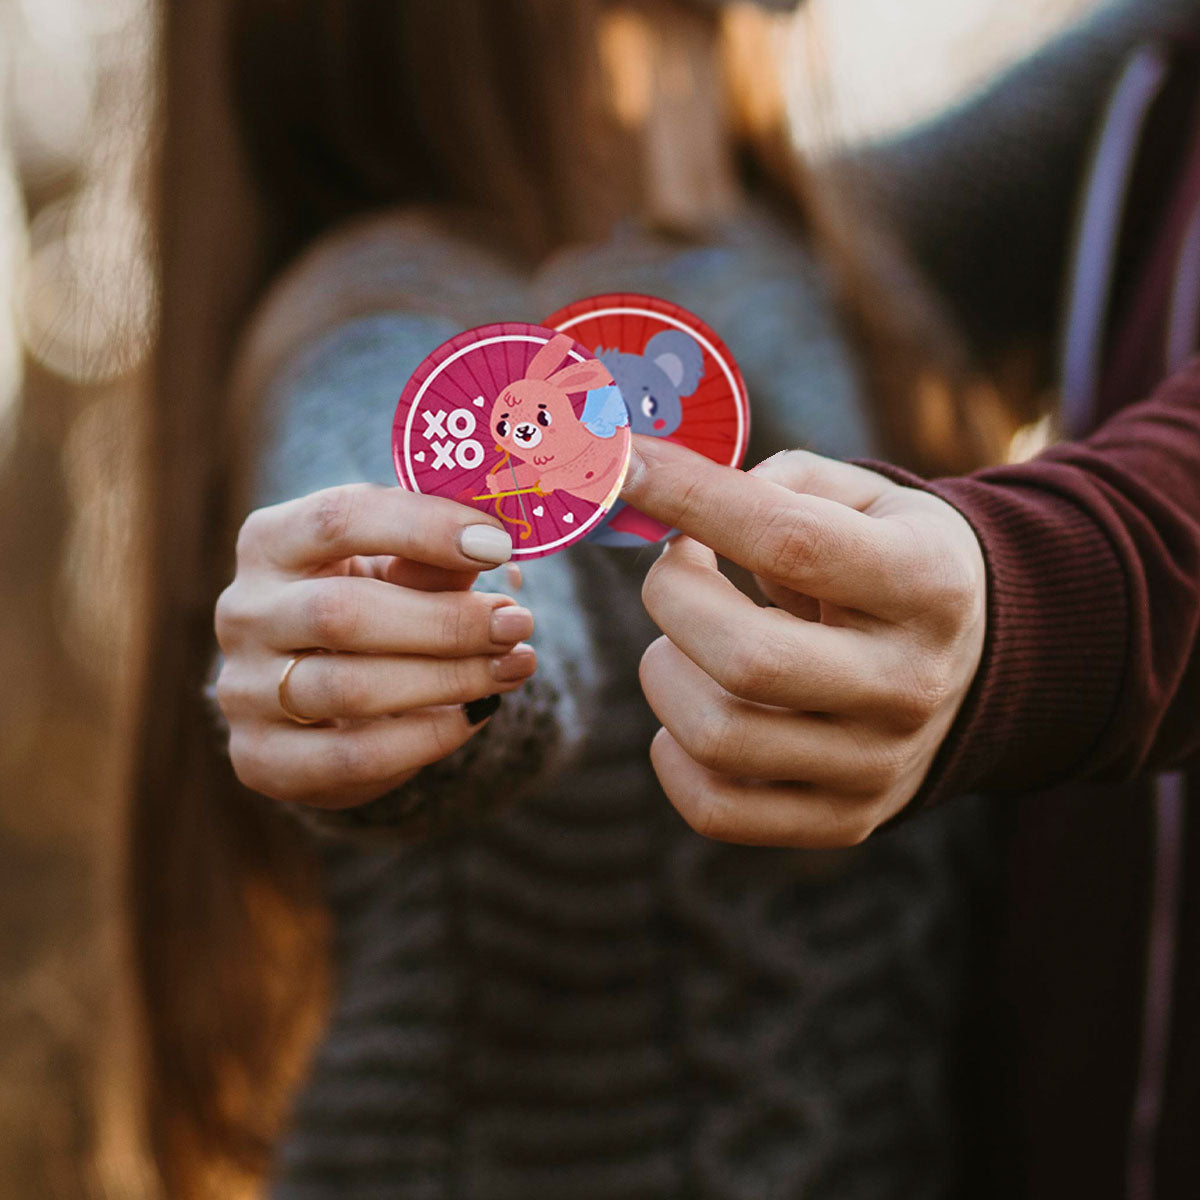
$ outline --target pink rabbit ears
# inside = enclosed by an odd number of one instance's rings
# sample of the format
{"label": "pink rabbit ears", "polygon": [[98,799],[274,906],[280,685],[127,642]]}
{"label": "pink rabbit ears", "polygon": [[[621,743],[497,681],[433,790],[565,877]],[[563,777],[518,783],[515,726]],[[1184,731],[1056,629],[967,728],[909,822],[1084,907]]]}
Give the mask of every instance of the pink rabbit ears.
{"label": "pink rabbit ears", "polygon": [[525,380],[543,380],[569,394],[605,386],[613,382],[611,374],[604,364],[595,359],[578,362],[573,361],[556,370],[571,350],[574,341],[569,335],[559,333],[540,349],[530,363],[525,374]]}
{"label": "pink rabbit ears", "polygon": [[567,355],[573,343],[573,338],[561,333],[555,336],[540,349],[527,367],[525,378],[531,380],[547,380],[551,374],[562,362]]}

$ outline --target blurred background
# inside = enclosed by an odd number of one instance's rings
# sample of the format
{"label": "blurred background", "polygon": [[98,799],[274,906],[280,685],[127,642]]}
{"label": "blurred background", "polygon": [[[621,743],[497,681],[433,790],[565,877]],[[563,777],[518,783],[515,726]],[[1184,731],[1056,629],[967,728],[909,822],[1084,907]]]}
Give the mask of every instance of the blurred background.
{"label": "blurred background", "polygon": [[[139,454],[156,304],[152,246],[153,166],[158,112],[156,57],[160,12],[153,0],[0,0],[0,687],[0,1198],[136,1196],[144,1193],[122,1125],[123,1078],[130,1067],[110,1033],[121,961],[118,914],[122,786],[139,622]],[[797,140],[812,155],[897,131],[953,103],[1088,9],[1095,0],[812,0],[799,16],[779,20],[777,38]]]}

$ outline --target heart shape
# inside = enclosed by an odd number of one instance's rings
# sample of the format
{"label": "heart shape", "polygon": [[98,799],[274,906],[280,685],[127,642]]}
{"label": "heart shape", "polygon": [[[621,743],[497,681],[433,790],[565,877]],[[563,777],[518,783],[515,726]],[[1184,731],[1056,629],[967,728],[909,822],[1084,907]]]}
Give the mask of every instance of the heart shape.
{"label": "heart shape", "polygon": [[475,398],[473,402],[474,406],[479,407],[483,407],[485,403],[484,397],[481,395]]}
{"label": "heart shape", "polygon": [[426,458],[425,451],[416,451],[413,456],[416,461],[420,462],[424,462]]}
{"label": "heart shape", "polygon": [[544,507],[540,505],[532,509],[534,517],[542,517],[544,514]]}
{"label": "heart shape", "polygon": [[575,517],[573,512],[567,512],[563,518],[564,523],[569,524],[574,523]]}

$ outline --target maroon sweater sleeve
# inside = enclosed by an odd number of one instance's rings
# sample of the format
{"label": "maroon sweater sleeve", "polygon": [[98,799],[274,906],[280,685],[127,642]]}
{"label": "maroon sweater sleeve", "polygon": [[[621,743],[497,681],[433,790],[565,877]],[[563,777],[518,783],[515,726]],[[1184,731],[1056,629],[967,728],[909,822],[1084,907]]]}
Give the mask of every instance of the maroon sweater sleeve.
{"label": "maroon sweater sleeve", "polygon": [[963,791],[1032,791],[1068,781],[1127,779],[1149,769],[1183,766],[1200,759],[1200,363],[1198,358],[1147,401],[1125,409],[1085,441],[1054,447],[1030,462],[920,484],[954,505],[974,527],[988,567],[988,632],[977,678],[916,802],[932,803]]}

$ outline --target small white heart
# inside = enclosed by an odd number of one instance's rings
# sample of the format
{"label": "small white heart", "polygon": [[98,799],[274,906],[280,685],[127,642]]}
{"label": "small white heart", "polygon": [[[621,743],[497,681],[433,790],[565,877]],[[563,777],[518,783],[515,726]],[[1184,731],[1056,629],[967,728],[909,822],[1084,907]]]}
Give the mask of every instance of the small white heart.
{"label": "small white heart", "polygon": [[565,523],[569,524],[573,523],[575,518],[573,513],[569,512],[564,515],[563,519]]}
{"label": "small white heart", "polygon": [[539,505],[533,509],[533,515],[540,518],[544,515],[544,507]]}
{"label": "small white heart", "polygon": [[483,407],[485,403],[484,399],[482,395],[475,397],[473,403],[476,407]]}
{"label": "small white heart", "polygon": [[413,456],[416,461],[421,462],[425,461],[426,456],[424,451],[417,451]]}

